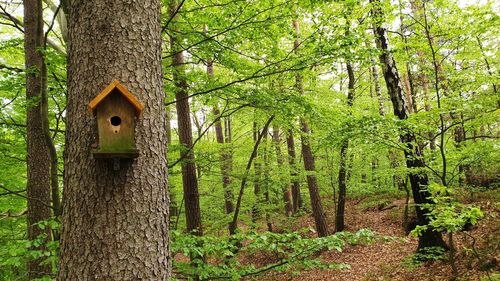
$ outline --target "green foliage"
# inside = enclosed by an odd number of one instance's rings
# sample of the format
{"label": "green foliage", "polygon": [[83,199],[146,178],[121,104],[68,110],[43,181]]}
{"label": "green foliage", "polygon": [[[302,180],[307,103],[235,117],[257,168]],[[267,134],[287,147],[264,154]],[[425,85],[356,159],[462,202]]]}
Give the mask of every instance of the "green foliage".
{"label": "green foliage", "polygon": [[421,265],[425,262],[443,260],[447,259],[446,250],[440,247],[427,247],[408,257],[403,260],[402,265],[411,270],[415,269]]}
{"label": "green foliage", "polygon": [[[345,232],[340,232],[330,236],[318,238],[307,238],[304,233],[295,232],[275,233],[269,232],[259,233],[254,231],[229,237],[223,237],[205,236],[201,237],[173,232],[172,255],[181,254],[187,257],[193,257],[190,262],[184,262],[174,261],[174,270],[179,278],[198,276],[201,279],[229,278],[233,280],[238,280],[245,276],[261,274],[270,270],[279,271],[285,271],[292,270],[297,271],[314,268],[325,269],[332,268],[345,269],[350,268],[348,264],[325,263],[318,259],[311,256],[324,250],[334,250],[340,252],[347,245],[368,244],[374,242],[377,238],[376,234],[368,229],[361,229],[355,233]],[[252,261],[252,257],[258,254],[261,258],[266,257],[266,262]],[[244,265],[241,260],[248,260]]]}
{"label": "green foliage", "polygon": [[[26,275],[26,263],[32,260],[41,260],[41,264],[50,264],[54,272],[56,271],[57,253],[59,248],[59,241],[54,241],[47,237],[47,233],[42,233],[35,240],[17,239],[13,239],[5,243],[3,247],[0,248],[0,279],[5,280],[24,280],[21,276]],[[51,220],[47,221],[40,221],[37,225],[40,229],[44,229],[48,228],[52,231],[61,229],[59,223],[55,220]],[[36,280],[41,281],[52,280],[52,276],[47,276]]]}
{"label": "green foliage", "polygon": [[417,236],[429,228],[439,232],[446,232],[451,233],[463,230],[466,224],[474,225],[477,224],[478,220],[484,217],[483,212],[478,207],[462,204],[452,197],[450,195],[452,191],[451,189],[436,183],[428,185],[428,190],[431,195],[430,197],[434,204],[426,204],[420,207],[429,210],[428,214],[430,221],[428,225],[418,225],[412,232],[413,235]]}

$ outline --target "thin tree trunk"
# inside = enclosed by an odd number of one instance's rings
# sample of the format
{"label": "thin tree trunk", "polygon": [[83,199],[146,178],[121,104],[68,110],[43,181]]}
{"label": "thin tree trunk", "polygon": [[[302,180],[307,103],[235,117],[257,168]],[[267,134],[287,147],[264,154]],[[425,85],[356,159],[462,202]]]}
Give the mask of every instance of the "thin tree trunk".
{"label": "thin tree trunk", "polygon": [[[426,112],[429,112],[431,108],[429,100],[429,81],[426,73],[422,69],[420,76],[420,78],[422,85],[424,104],[424,108]],[[429,146],[432,151],[436,151],[435,135],[433,130],[429,130],[428,134],[429,142]],[[421,65],[425,65],[425,61],[423,52],[419,51],[417,54],[419,56],[420,60],[419,60]]]}
{"label": "thin tree trunk", "polygon": [[[57,131],[52,137],[50,131],[50,124],[48,110],[48,106],[47,67],[44,61],[41,74],[42,80],[42,111],[41,111],[46,143],[47,145],[50,156],[50,170],[51,192],[53,214],[55,218],[59,220],[62,213],[61,199],[59,186],[58,163],[58,157],[56,148],[54,141]],[[58,17],[58,22],[66,25],[66,18],[64,13],[62,10],[61,13]],[[55,240],[60,240],[60,234],[58,230],[53,230],[52,232]],[[45,51],[47,48],[47,41],[43,42]],[[67,43],[67,37],[62,36]],[[63,34],[65,27],[61,27]]]}
{"label": "thin tree trunk", "polygon": [[172,142],[172,130],[171,126],[172,114],[170,108],[170,106],[167,106],[166,109],[166,131],[167,143],[167,147],[171,146]]}
{"label": "thin tree trunk", "polygon": [[[259,154],[259,150],[257,149],[254,156],[255,160],[253,163],[254,165],[254,194],[256,202],[252,208],[252,222],[255,224],[260,217],[260,205],[262,204],[261,189],[261,185],[262,169],[261,164],[258,160]],[[263,133],[258,130],[257,123],[255,120],[253,123],[253,127],[252,131],[254,144],[257,144],[258,140],[260,142],[259,136]]]}
{"label": "thin tree trunk", "polygon": [[340,152],[340,158],[338,178],[338,182],[339,190],[338,197],[336,214],[335,219],[335,231],[343,231],[344,229],[345,200],[346,196],[346,162],[347,158],[348,140],[343,141]]}
{"label": "thin tree trunk", "polygon": [[[68,35],[70,42],[68,52],[68,88],[63,213],[58,277],[58,281],[77,280],[171,280],[171,259],[169,249],[169,236],[168,219],[169,207],[167,175],[165,114],[161,56],[160,0],[129,1],[125,6],[122,0],[97,0],[93,1],[69,1]],[[96,121],[88,111],[88,103],[113,80],[117,79],[144,104],[143,115],[136,120],[135,145],[139,152],[137,159],[120,159],[120,170],[114,170],[113,160],[95,159],[91,153],[92,145],[98,137]]]}
{"label": "thin tree trunk", "polygon": [[[300,117],[300,122],[302,134],[301,136],[302,154],[304,161],[304,165],[307,175],[307,180],[313,214],[315,220],[316,228],[319,237],[323,237],[328,235],[328,232],[326,220],[322,205],[315,173],[315,159],[311,149],[310,138],[310,129],[307,121],[305,117]],[[294,51],[297,52],[300,45],[300,40],[299,23],[294,19],[292,23],[296,35],[296,39],[294,43]],[[302,80],[302,76],[299,72],[296,76],[296,84],[298,91],[301,95],[304,95]]]}
{"label": "thin tree trunk", "polygon": [[[220,118],[220,111],[217,105],[213,107],[213,111],[215,118],[219,118],[215,123],[216,140],[221,146],[220,154],[222,181],[224,194],[225,210],[226,214],[230,214],[234,211],[232,190],[230,188],[231,181],[230,174],[230,165],[231,157],[229,147],[224,146],[225,141],[227,142],[231,139],[229,138],[224,139],[224,133],[221,122]],[[213,60],[208,58],[207,63],[207,74],[209,79],[213,79],[214,75]],[[208,28],[205,24],[205,34],[208,30]],[[228,231],[230,228],[230,224],[228,224]],[[230,132],[227,130],[226,135]]]}
{"label": "thin tree trunk", "polygon": [[[169,218],[170,225],[174,228],[172,229],[177,229],[177,223],[174,223],[174,217],[177,217],[177,222],[180,215],[179,208],[179,207],[175,193],[171,193],[170,195]],[[172,130],[171,125],[172,115],[171,108],[170,106],[166,106],[166,113],[165,118],[166,118],[165,122],[166,126],[166,136],[167,144],[166,142],[167,151],[169,150],[172,143]],[[168,157],[167,160],[168,162]]]}
{"label": "thin tree trunk", "polygon": [[264,191],[265,209],[264,207],[267,229],[271,233],[273,230],[273,226],[271,218],[270,209],[271,204],[270,199],[270,190],[271,186],[270,184],[271,180],[270,177],[269,154],[269,148],[268,139],[269,129],[268,126],[264,132],[263,130],[263,174],[264,178],[263,183]]}
{"label": "thin tree trunk", "polygon": [[379,114],[382,116],[386,116],[384,103],[385,102],[383,96],[381,92],[381,89],[379,75],[379,69],[375,61],[372,61],[372,73],[375,86],[375,90],[378,102],[379,108]]}
{"label": "thin tree trunk", "polygon": [[226,151],[227,169],[229,175],[233,169],[233,160],[232,139],[232,129],[231,116],[228,116],[223,119],[224,121],[224,142],[225,140],[227,150]]}
{"label": "thin tree trunk", "polygon": [[[233,200],[233,196],[232,192],[230,188],[231,181],[230,174],[230,155],[229,148],[224,146],[224,138],[222,125],[220,119],[215,123],[215,129],[217,142],[222,146],[220,152],[221,169],[223,189],[224,193],[225,204],[225,208],[226,214],[230,214],[234,211]],[[220,116],[220,111],[216,105],[214,108],[214,116]]]}
{"label": "thin tree trunk", "polygon": [[448,232],[448,239],[450,247],[449,255],[449,259],[448,257],[452,270],[452,275],[451,280],[457,280],[459,276],[458,267],[457,269],[456,260],[456,250],[453,239],[453,232]]}
{"label": "thin tree trunk", "polygon": [[[495,77],[491,68],[490,64],[483,48],[482,42],[481,41],[478,35],[477,34],[476,38],[479,47],[481,51],[481,53],[485,62],[488,73],[490,75],[492,79],[492,83],[493,93],[496,94],[497,94],[497,86],[495,82],[493,81],[497,81],[493,78]],[[497,108],[500,108],[500,98],[497,102]]]}
{"label": "thin tree trunk", "polygon": [[[275,148],[278,166],[279,168],[283,167],[284,163],[283,155],[281,149],[281,143],[279,127],[275,125],[274,127],[273,125],[273,140]],[[282,188],[283,200],[285,208],[285,215],[288,217],[292,215],[293,209],[291,197],[292,197],[289,187],[289,182],[284,182]]]}
{"label": "thin tree trunk", "polygon": [[[379,69],[377,66],[375,61],[372,61],[372,71],[375,85],[375,89],[379,104],[379,112],[380,116],[385,116],[386,114],[384,106],[384,100],[381,91],[380,81],[378,71],[379,73]],[[400,165],[395,151],[389,150],[388,156],[387,156],[391,165],[391,168],[395,169]],[[406,185],[406,182],[400,176],[394,175],[392,179],[393,181],[393,186],[399,189],[402,189],[403,185]]]}
{"label": "thin tree trunk", "polygon": [[67,9],[66,4],[67,0],[60,1],[61,3],[61,9],[60,7],[58,11],[58,5],[52,1],[50,0],[44,0],[43,2],[47,4],[47,5],[54,14],[57,12],[57,16],[56,18],[59,28],[61,36],[64,42],[67,44],[68,42],[67,16],[66,15]]}
{"label": "thin tree trunk", "polygon": [[315,160],[311,148],[309,141],[310,131],[306,120],[302,117],[300,121],[303,134],[301,138],[302,144],[302,156],[304,160],[304,165],[307,175],[307,180],[313,214],[315,220],[316,228],[319,237],[323,237],[328,235],[328,233],[325,215],[323,210],[316,177],[314,174],[315,172]]}
{"label": "thin tree trunk", "polygon": [[[402,90],[401,83],[394,59],[389,50],[388,41],[386,37],[386,31],[381,25],[381,21],[383,14],[378,0],[370,0],[374,5],[372,11],[375,22],[374,26],[374,30],[377,46],[381,52],[379,58],[382,66],[388,92],[392,102],[395,116],[402,120],[409,118],[409,113],[404,95]],[[425,173],[412,171],[409,175],[416,211],[418,225],[429,225],[429,219],[426,214],[428,211],[422,208],[422,204],[432,204],[429,193],[427,189],[428,179]],[[418,169],[425,168],[420,148],[415,144],[416,140],[414,135],[411,131],[401,132],[401,141],[406,147],[404,152],[407,166],[410,170],[417,168]],[[428,229],[419,236],[418,250],[428,247],[447,247],[444,242],[440,233],[432,230]]]}
{"label": "thin tree trunk", "polygon": [[[459,151],[462,147],[462,142],[464,142],[466,138],[466,134],[465,129],[463,125],[463,114],[460,114],[460,125],[457,125],[454,130],[454,136],[455,146]],[[465,177],[466,171],[469,167],[469,165],[465,165],[461,163],[458,166],[459,175],[458,177],[460,186],[463,186],[466,179]]]}
{"label": "thin tree trunk", "polygon": [[252,153],[247,163],[244,174],[242,180],[237,200],[232,222],[231,223],[230,234],[235,234],[237,229],[237,225],[238,217],[241,205],[242,198],[244,193],[244,189],[248,178],[248,174],[252,165],[252,163],[257,155],[257,151],[259,147],[261,141],[263,137],[263,132],[267,130],[270,124],[274,118],[273,114],[268,120],[264,126],[263,131],[258,135],[253,148]]}
{"label": "thin tree trunk", "polygon": [[289,165],[290,169],[291,185],[293,204],[293,213],[295,213],[301,208],[303,204],[300,191],[300,184],[297,175],[296,159],[295,144],[294,140],[293,131],[289,129],[287,136],[287,148]]}
{"label": "thin tree trunk", "polygon": [[[197,135],[197,139],[201,139],[203,130],[203,125],[199,120],[197,116],[197,112],[194,110],[193,110],[190,115],[190,118],[192,118],[192,120],[196,128]],[[202,170],[200,165],[195,165],[196,167],[197,182],[201,180],[202,174]],[[192,149],[193,155],[193,159],[196,159],[197,157],[195,153],[194,149]],[[201,111],[202,114],[205,114],[203,113],[205,112]],[[204,116],[201,117],[204,119]],[[191,135],[192,137],[192,132]]]}
{"label": "thin tree trunk", "polygon": [[[405,63],[406,71],[407,73],[403,72],[403,79],[405,88],[405,92],[408,105],[408,109],[410,113],[417,113],[417,106],[415,100],[415,90],[413,80],[413,75],[411,71],[410,65],[407,60]],[[408,45],[405,27],[403,26],[404,22],[403,14],[402,9],[402,2],[403,1],[399,0],[399,4],[400,24],[400,35],[401,39],[404,44],[405,55],[410,58],[410,49]]]}
{"label": "thin tree trunk", "polygon": [[[425,112],[429,112],[431,108],[429,101],[430,94],[429,91],[429,80],[427,74],[423,68],[427,64],[427,60],[426,60],[424,51],[418,49],[417,54],[421,68],[419,77],[422,85],[424,105]],[[421,17],[420,12],[420,5],[414,0],[410,1],[410,6],[414,17],[419,18]],[[429,141],[429,146],[432,151],[435,151],[436,149],[435,135],[434,130],[429,130],[429,132],[427,133]]]}
{"label": "thin tree trunk", "polygon": [[[343,231],[345,226],[344,218],[345,212],[346,190],[346,167],[347,153],[349,145],[349,139],[344,139],[341,146],[338,182],[339,189],[335,223],[335,231]],[[351,63],[347,61],[348,83],[348,87],[347,106],[349,107],[348,111],[352,107],[354,99],[354,95],[355,79],[354,72]]]}
{"label": "thin tree trunk", "polygon": [[[58,160],[57,151],[52,138],[49,127],[48,106],[47,79],[47,71],[45,63],[43,63],[41,74],[42,78],[42,93],[41,106],[42,104],[41,113],[42,117],[43,127],[47,148],[49,152],[50,158],[50,180],[51,190],[52,208],[54,217],[59,220],[62,213],[62,209],[60,195],[59,185],[58,164]],[[52,230],[54,240],[60,240],[60,234],[58,230]]]}
{"label": "thin tree trunk", "polygon": [[380,180],[378,174],[377,176],[378,160],[376,157],[372,157],[371,166],[371,181],[373,186],[378,186]]}
{"label": "thin tree trunk", "polygon": [[[50,193],[51,186],[50,179],[50,172],[49,168],[51,163],[49,150],[46,142],[42,111],[48,109],[43,104],[43,98],[44,86],[43,79],[44,59],[40,49],[43,48],[43,40],[44,36],[43,27],[42,0],[26,0],[24,3],[24,22],[25,38],[24,42],[26,78],[27,120],[27,185],[28,209],[27,213],[28,239],[33,240],[44,234],[47,236],[41,246],[31,248],[34,250],[46,250],[46,245],[44,244],[50,240],[50,230],[47,228],[43,229],[36,224],[50,218],[50,204],[51,200]],[[44,258],[39,258],[28,261],[28,279],[30,280],[51,274],[51,268],[50,264],[40,265]]]}
{"label": "thin tree trunk", "polygon": [[[172,57],[172,65],[173,77],[176,88],[176,105],[178,126],[179,140],[183,148],[180,156],[183,160],[181,164],[185,212],[186,218],[187,231],[199,236],[203,236],[198,186],[197,173],[195,162],[193,149],[188,149],[193,146],[192,127],[190,113],[189,95],[187,91],[188,85],[185,74],[184,61],[184,56],[182,51],[179,46],[178,30],[174,30],[170,38]],[[170,4],[170,14],[173,19],[171,24],[175,24],[177,17],[176,12],[178,5],[177,1],[173,0]]]}

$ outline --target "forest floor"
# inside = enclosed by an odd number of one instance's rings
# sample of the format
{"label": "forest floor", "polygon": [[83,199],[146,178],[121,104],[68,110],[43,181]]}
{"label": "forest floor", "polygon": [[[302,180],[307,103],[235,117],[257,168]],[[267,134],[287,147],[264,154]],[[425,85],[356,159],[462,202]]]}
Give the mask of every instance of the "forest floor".
{"label": "forest floor", "polygon": [[[402,216],[405,203],[405,199],[365,198],[348,200],[346,206],[346,231],[354,232],[363,228],[371,229],[381,236],[389,236],[397,238],[386,241],[380,239],[370,245],[362,245],[348,246],[341,252],[327,250],[318,256],[325,262],[348,263],[351,269],[316,269],[302,271],[298,273],[284,272],[269,272],[262,276],[254,277],[254,280],[298,280],[302,281],[313,280],[450,280],[451,274],[451,268],[447,260],[440,260],[416,265],[411,259],[417,246],[417,238],[406,234],[402,227]],[[454,237],[457,248],[457,264],[460,278],[457,280],[500,280],[499,269],[497,262],[499,258],[498,249],[500,237],[500,227],[498,215],[500,210],[500,206],[496,200],[486,194],[479,198],[465,198],[466,203],[472,203],[480,206],[487,216],[467,233],[458,233]],[[294,223],[297,229],[314,226],[314,221],[309,215],[298,218],[300,223]],[[326,208],[328,225],[334,226],[334,207]],[[473,245],[482,261],[471,251]],[[476,240],[475,245],[470,235]],[[489,272],[484,270],[489,267]]]}

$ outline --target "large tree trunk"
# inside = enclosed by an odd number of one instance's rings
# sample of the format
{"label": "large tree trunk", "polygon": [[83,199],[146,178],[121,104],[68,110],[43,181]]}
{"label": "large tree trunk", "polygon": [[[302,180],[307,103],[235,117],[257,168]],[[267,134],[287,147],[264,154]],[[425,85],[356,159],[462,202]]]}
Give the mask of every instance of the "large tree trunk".
{"label": "large tree trunk", "polygon": [[[198,182],[196,175],[197,174],[194,156],[192,130],[192,126],[190,114],[190,108],[188,92],[187,93],[188,86],[185,74],[183,50],[179,46],[178,30],[174,30],[170,38],[172,57],[172,65],[173,77],[176,88],[176,105],[178,126],[179,140],[182,146],[180,159],[183,159],[181,163],[184,200],[187,230],[197,235],[203,235],[202,230],[201,215],[199,199]],[[170,4],[170,11],[171,17],[175,17],[170,24],[175,24],[177,18],[176,13],[178,5],[177,1],[173,0]]]}
{"label": "large tree trunk", "polygon": [[[43,25],[42,4],[41,0],[25,0],[24,5],[25,57],[26,81],[27,115],[27,184],[28,210],[27,214],[28,234],[28,239],[33,240],[43,233],[47,235],[46,241],[50,240],[50,230],[47,228],[43,229],[36,225],[38,222],[50,219],[50,186],[49,168],[51,163],[48,147],[46,142],[42,110],[48,110],[42,105],[44,86],[43,80],[44,70],[44,60],[40,49],[43,48],[43,40],[44,36]],[[39,265],[43,259],[35,259],[28,262],[28,277],[30,280],[51,274],[51,264]],[[33,249],[42,250],[46,248],[44,244],[39,247]]]}
{"label": "large tree trunk", "polygon": [[[381,20],[383,13],[378,0],[370,0],[370,3],[374,4],[372,11],[375,23],[374,30],[377,46],[381,52],[379,57],[382,67],[388,91],[393,107],[394,113],[399,119],[404,120],[409,117],[409,110],[402,88],[401,83],[394,59],[392,55],[389,51],[388,41],[386,35],[386,30],[381,25]],[[428,180],[427,175],[422,172],[410,171],[409,175],[414,201],[416,205],[417,223],[420,225],[426,225],[430,222],[427,216],[427,211],[421,208],[422,204],[430,204],[433,202],[427,197],[431,196],[427,190]],[[420,149],[415,143],[416,141],[415,136],[411,131],[401,132],[401,141],[406,147],[405,152],[406,166],[411,170],[425,168],[422,153]],[[447,247],[444,242],[440,233],[429,229],[419,237],[418,250],[428,247]]]}
{"label": "large tree trunk", "polygon": [[294,140],[293,131],[289,129],[287,136],[287,146],[288,158],[290,170],[291,184],[293,203],[293,213],[295,213],[301,208],[303,203],[300,191],[300,184],[297,175],[296,159],[295,144]]}
{"label": "large tree trunk", "polygon": [[[69,2],[68,92],[66,134],[64,207],[62,227],[58,280],[169,280],[171,276],[171,262],[169,250],[168,211],[169,205],[167,179],[165,108],[163,104],[163,92],[161,54],[160,0],[149,0],[126,2],[116,0],[74,1]],[[136,120],[135,143],[139,153],[138,158],[120,160],[120,169],[115,171],[113,161],[94,158],[90,150],[97,137],[96,121],[87,110],[88,103],[114,79],[121,81],[144,105],[143,115]]]}
{"label": "large tree trunk", "polygon": [[[307,175],[307,180],[313,214],[315,220],[316,228],[319,237],[323,237],[328,235],[327,224],[320,197],[319,190],[315,174],[315,159],[311,149],[310,138],[310,129],[307,121],[305,117],[301,117],[300,122],[302,134],[301,136],[302,154],[304,161],[304,165]],[[300,45],[299,24],[295,19],[292,23],[296,35],[296,39],[294,43],[294,51],[297,52]],[[301,74],[296,74],[296,85],[298,90],[301,95],[304,95],[304,93]]]}
{"label": "large tree trunk", "polygon": [[[279,127],[275,125],[274,127],[273,125],[273,135],[272,135],[275,148],[278,166],[279,168],[283,167],[284,163],[283,155],[281,149],[281,143]],[[284,182],[282,188],[283,200],[285,208],[285,215],[287,216],[291,216],[293,209],[290,190],[289,187],[289,182]]]}
{"label": "large tree trunk", "polygon": [[[339,194],[336,214],[335,227],[335,231],[343,231],[345,226],[344,219],[345,210],[346,190],[346,171],[347,153],[349,145],[349,140],[346,139],[342,142],[340,154],[339,175],[338,176]],[[350,109],[353,105],[354,97],[354,92],[355,80],[354,71],[352,66],[350,62],[347,63],[348,83],[348,89],[347,104]]]}

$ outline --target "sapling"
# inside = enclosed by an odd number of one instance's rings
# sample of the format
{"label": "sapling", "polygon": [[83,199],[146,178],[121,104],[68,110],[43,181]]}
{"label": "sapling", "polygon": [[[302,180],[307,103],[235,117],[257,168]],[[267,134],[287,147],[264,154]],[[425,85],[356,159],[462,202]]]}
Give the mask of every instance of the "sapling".
{"label": "sapling", "polygon": [[436,183],[433,183],[428,186],[428,190],[431,195],[429,199],[434,203],[430,204],[424,204],[420,207],[428,209],[429,225],[418,225],[411,233],[416,236],[418,236],[429,228],[431,228],[436,231],[447,233],[449,246],[449,257],[450,265],[452,268],[453,279],[458,278],[458,270],[456,266],[455,255],[456,251],[453,239],[453,234],[477,224],[478,220],[484,216],[483,212],[478,207],[461,203],[452,197],[453,191],[452,189]]}

